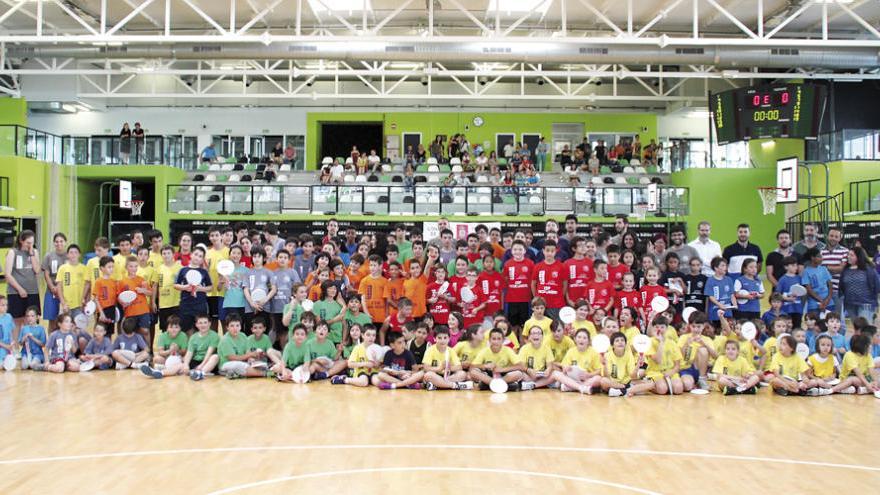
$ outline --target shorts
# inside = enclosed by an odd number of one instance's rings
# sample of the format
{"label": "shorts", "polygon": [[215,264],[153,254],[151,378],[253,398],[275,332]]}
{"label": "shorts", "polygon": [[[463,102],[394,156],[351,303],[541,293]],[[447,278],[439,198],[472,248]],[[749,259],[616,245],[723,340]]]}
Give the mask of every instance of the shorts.
{"label": "shorts", "polygon": [[509,323],[512,325],[520,327],[531,317],[530,313],[529,302],[511,302],[506,305],[508,305],[507,315]]}
{"label": "shorts", "polygon": [[[115,323],[119,321],[120,313],[115,305],[102,309],[102,313],[105,318]],[[111,331],[112,333],[112,328]]]}
{"label": "shorts", "polygon": [[196,315],[192,314],[180,313],[179,315],[180,321],[181,331],[187,332],[195,329],[195,321]]}
{"label": "shorts", "polygon": [[203,363],[203,361],[201,360],[191,359],[189,366],[190,369],[195,369]]}
{"label": "shorts", "polygon": [[228,361],[221,366],[219,371],[227,375],[229,372],[234,371],[240,374],[244,374],[248,367],[248,363],[241,361]]}
{"label": "shorts", "polygon": [[176,307],[161,308],[159,309],[158,318],[158,322],[161,330],[164,331],[167,329],[167,323],[169,316],[178,315],[179,307],[175,306]]}
{"label": "shorts", "polygon": [[685,376],[690,376],[695,382],[698,381],[700,374],[699,376],[699,372],[692,364],[692,366],[686,369],[680,371],[680,376],[684,377]]}
{"label": "shorts", "polygon": [[150,313],[144,313],[146,314],[137,315],[125,318],[126,319],[134,319],[137,323],[137,328],[141,328],[150,329],[152,325],[152,317]]}
{"label": "shorts", "polygon": [[23,318],[25,315],[28,308],[32,306],[36,307],[38,315],[40,315],[40,305],[39,294],[28,294],[24,299],[17,294],[7,294],[8,306],[8,313],[14,318]]}
{"label": "shorts", "polygon": [[60,311],[60,303],[59,299],[55,297],[52,293],[47,291],[44,297],[43,306],[44,310],[42,315],[45,320],[51,321],[55,320],[58,316]]}
{"label": "shorts", "polygon": [[208,308],[208,312],[209,316],[213,319],[217,319],[219,316],[219,312],[222,305],[223,297],[219,296],[211,296],[207,298]]}

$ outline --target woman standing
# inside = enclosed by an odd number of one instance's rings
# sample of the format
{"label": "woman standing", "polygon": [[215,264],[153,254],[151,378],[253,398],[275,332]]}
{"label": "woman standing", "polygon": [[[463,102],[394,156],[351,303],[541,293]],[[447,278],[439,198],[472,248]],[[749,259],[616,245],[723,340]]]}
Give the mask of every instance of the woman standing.
{"label": "woman standing", "polygon": [[128,164],[129,160],[131,143],[132,132],[127,122],[125,122],[119,134],[120,142],[120,150],[119,152],[121,164]]}
{"label": "woman standing", "polygon": [[441,136],[437,135],[435,139],[430,146],[430,151],[431,155],[438,163],[442,163],[443,159],[443,144]]}
{"label": "woman standing", "polygon": [[41,271],[41,265],[38,250],[34,247],[35,235],[32,230],[24,230],[18,236],[15,247],[7,252],[4,271],[7,284],[8,312],[14,320],[13,342],[17,342],[27,309],[32,306],[36,307],[39,315],[40,304],[39,295],[38,276]]}
{"label": "woman standing", "polygon": [[549,151],[549,144],[546,143],[544,137],[541,137],[537,146],[536,153],[537,162],[536,164],[539,172],[544,172],[547,161],[547,155]]}
{"label": "woman standing", "polygon": [[184,232],[179,237],[178,249],[174,254],[174,259],[179,262],[183,266],[189,266],[193,243],[192,233]]}
{"label": "woman standing", "polygon": [[860,247],[855,247],[849,250],[847,257],[847,267],[841,274],[839,286],[839,296],[844,302],[844,310],[847,317],[854,319],[860,316],[872,323],[878,306],[878,293],[880,293],[880,278],[868,258],[865,250]]}

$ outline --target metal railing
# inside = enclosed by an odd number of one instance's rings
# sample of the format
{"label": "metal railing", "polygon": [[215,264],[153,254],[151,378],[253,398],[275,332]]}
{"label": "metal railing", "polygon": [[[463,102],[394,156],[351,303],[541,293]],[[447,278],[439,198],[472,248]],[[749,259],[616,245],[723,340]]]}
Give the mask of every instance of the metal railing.
{"label": "metal railing", "polygon": [[837,131],[821,134],[816,141],[807,141],[807,160],[825,162],[840,160],[880,160],[880,130],[874,129],[843,129]]}
{"label": "metal railing", "polygon": [[858,211],[865,212],[880,212],[880,179],[867,180],[852,182],[849,185],[847,212],[854,212]]}
{"label": "metal railing", "polygon": [[62,159],[62,137],[54,134],[23,126],[0,124],[0,155],[15,156],[20,156],[42,161],[61,163]]}
{"label": "metal railing", "polygon": [[792,233],[793,240],[798,241],[803,231],[803,226],[808,223],[820,224],[822,232],[827,232],[827,225],[840,224],[843,220],[843,209],[844,193],[840,192],[823,200],[813,203],[807,208],[787,219],[786,226],[787,230]]}
{"label": "metal railing", "polygon": [[10,206],[10,190],[9,192],[10,179],[4,176],[0,176],[0,206],[6,207]]}
{"label": "metal railing", "polygon": [[[233,214],[280,214],[285,213],[391,215],[436,215],[440,214],[479,215],[536,215],[573,213],[586,216],[611,216],[619,214],[645,214],[648,196],[646,186],[557,187],[553,186],[464,186],[448,187],[436,185],[342,185],[334,186],[312,185],[266,185],[255,183],[221,184],[175,184],[167,186],[167,210],[172,213]],[[681,187],[659,186],[657,216],[687,215],[689,190]]]}

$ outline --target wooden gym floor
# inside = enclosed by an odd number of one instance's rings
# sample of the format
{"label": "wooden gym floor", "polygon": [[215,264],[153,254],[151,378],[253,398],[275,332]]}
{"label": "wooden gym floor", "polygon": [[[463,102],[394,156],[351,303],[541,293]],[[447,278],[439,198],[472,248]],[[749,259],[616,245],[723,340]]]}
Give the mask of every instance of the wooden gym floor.
{"label": "wooden gym floor", "polygon": [[772,397],[765,388],[756,396],[704,396],[613,398],[537,391],[496,396],[486,392],[381,391],[320,383],[305,385],[280,384],[267,379],[235,380],[211,378],[197,384],[184,377],[151,381],[135,370],[56,375],[16,371],[0,375],[0,494],[88,493],[93,494],[221,494],[311,493],[330,494],[558,493],[793,494],[825,492],[832,487],[851,493],[875,493],[880,483],[880,401],[872,397],[838,396],[815,398]]}

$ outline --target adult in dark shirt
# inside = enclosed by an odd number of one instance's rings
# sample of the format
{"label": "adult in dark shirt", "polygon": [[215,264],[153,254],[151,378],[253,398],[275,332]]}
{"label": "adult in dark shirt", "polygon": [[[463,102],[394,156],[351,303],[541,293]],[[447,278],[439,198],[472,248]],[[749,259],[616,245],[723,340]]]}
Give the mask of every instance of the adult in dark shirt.
{"label": "adult in dark shirt", "polygon": [[144,150],[145,132],[140,123],[136,121],[132,134],[135,140],[135,144],[136,150],[135,149],[136,159],[137,163],[145,163]]}
{"label": "adult in dark shirt", "polygon": [[782,229],[777,232],[777,240],[778,246],[773,252],[769,253],[766,259],[766,271],[767,279],[775,289],[779,278],[785,274],[785,270],[783,261],[785,257],[792,256],[796,256],[791,244],[791,235],[789,231]]}
{"label": "adult in dark shirt", "polygon": [[595,148],[594,152],[601,165],[608,165],[607,151],[604,140],[599,140]]}
{"label": "adult in dark shirt", "polygon": [[120,152],[119,150],[121,164],[128,164],[129,162],[132,132],[127,122],[125,122],[121,130],[119,135],[120,141]]}
{"label": "adult in dark shirt", "polygon": [[749,242],[750,234],[750,228],[748,224],[742,223],[737,227],[737,241],[723,249],[722,257],[728,262],[728,276],[735,280],[741,273],[742,263],[748,259],[754,259],[757,263],[757,271],[760,273],[763,261],[763,256],[760,247]]}

